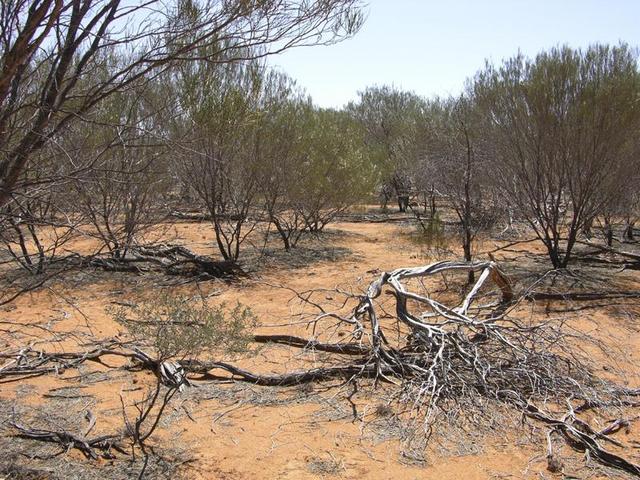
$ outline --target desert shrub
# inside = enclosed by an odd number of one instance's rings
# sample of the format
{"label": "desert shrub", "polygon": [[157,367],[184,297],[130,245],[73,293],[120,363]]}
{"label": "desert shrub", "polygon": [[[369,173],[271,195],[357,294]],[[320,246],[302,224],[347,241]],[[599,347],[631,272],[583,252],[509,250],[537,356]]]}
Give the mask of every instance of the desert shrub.
{"label": "desert shrub", "polygon": [[567,268],[580,232],[616,202],[616,198],[630,179],[629,166],[637,170],[638,144],[631,132],[635,131],[640,121],[639,103],[628,99],[637,97],[640,90],[637,53],[622,43],[620,46],[595,45],[581,51],[562,46],[539,54],[532,60],[520,54],[498,66],[489,65],[475,77],[474,94],[486,123],[481,132],[491,138],[495,148],[490,169],[502,197],[526,222],[546,248],[554,268]]}
{"label": "desert shrub", "polygon": [[437,211],[433,216],[420,221],[418,224],[416,232],[417,233],[416,242],[429,248],[436,248],[445,246],[447,242],[445,235],[445,226]]}
{"label": "desert shrub", "polygon": [[61,150],[53,147],[41,151],[37,156],[38,163],[20,176],[20,185],[12,194],[9,202],[0,209],[0,255],[9,259],[23,270],[36,275],[44,273],[50,265],[62,257],[61,253],[66,251],[65,247],[75,236],[77,226],[82,223],[82,218],[73,214],[71,207],[73,201],[68,198],[68,184],[63,180],[43,188],[42,183],[52,176],[66,174],[60,163]]}
{"label": "desert shrub", "polygon": [[248,332],[256,323],[256,317],[250,308],[238,303],[232,308],[228,308],[224,303],[217,306],[208,306],[204,300],[200,303],[189,297],[170,294],[166,294],[135,306],[129,309],[123,308],[113,311],[112,315],[117,322],[126,327],[131,336],[142,344],[154,349],[155,358],[161,361],[174,358],[180,359],[196,357],[208,349],[214,348],[230,353],[246,352],[251,336]]}

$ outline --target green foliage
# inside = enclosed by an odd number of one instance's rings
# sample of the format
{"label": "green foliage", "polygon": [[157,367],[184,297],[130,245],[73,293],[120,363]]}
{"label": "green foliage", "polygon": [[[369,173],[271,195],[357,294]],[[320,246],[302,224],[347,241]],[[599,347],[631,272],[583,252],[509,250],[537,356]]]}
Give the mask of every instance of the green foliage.
{"label": "green foliage", "polygon": [[640,75],[638,71],[637,54],[624,44],[619,46],[595,45],[585,50],[575,50],[568,47],[555,48],[529,59],[519,55],[496,67],[488,65],[475,79],[474,92],[486,120],[486,129],[496,146],[496,165],[493,171],[506,199],[528,222],[545,245],[555,267],[566,267],[579,229],[604,210],[627,180],[629,163],[636,163],[638,144],[635,133],[640,123]]}
{"label": "green foliage", "polygon": [[130,309],[121,308],[110,312],[115,320],[126,328],[132,337],[154,349],[158,360],[194,358],[209,349],[221,350],[228,353],[245,353],[252,337],[249,330],[256,325],[256,318],[250,308],[237,303],[232,309],[228,309],[225,304],[213,307],[207,305],[204,301],[200,304],[192,298],[164,293],[159,298],[137,305]]}
{"label": "green foliage", "polygon": [[372,171],[368,168],[366,155],[363,145],[363,132],[354,121],[342,112],[331,110],[315,110],[307,114],[306,154],[299,165],[304,173],[301,183],[301,190],[307,197],[331,195],[336,203],[348,203],[357,200],[370,191],[372,184]]}
{"label": "green foliage", "polygon": [[434,216],[430,218],[426,224],[426,227],[423,231],[423,237],[428,245],[435,245],[440,246],[444,244],[444,224],[441,220],[438,212],[435,212]]}
{"label": "green foliage", "polygon": [[299,122],[302,130],[298,139],[294,167],[288,174],[292,180],[290,192],[292,206],[304,217],[307,229],[314,231],[321,230],[339,212],[361,200],[370,193],[375,183],[375,172],[370,168],[370,164],[363,141],[363,132],[360,126],[345,112],[326,109],[317,109],[309,106],[300,112]]}
{"label": "green foliage", "polygon": [[440,248],[446,245],[444,225],[438,212],[435,212],[434,216],[423,221],[417,226],[418,232],[417,239],[417,243],[425,246],[430,249],[433,248]]}
{"label": "green foliage", "polygon": [[361,126],[364,131],[364,138],[371,169],[376,172],[378,182],[384,182],[394,175],[398,170],[405,168],[412,164],[419,155],[419,139],[423,132],[426,122],[426,111],[427,105],[424,99],[413,93],[400,90],[392,86],[373,86],[359,92],[359,102],[351,102],[346,109]]}

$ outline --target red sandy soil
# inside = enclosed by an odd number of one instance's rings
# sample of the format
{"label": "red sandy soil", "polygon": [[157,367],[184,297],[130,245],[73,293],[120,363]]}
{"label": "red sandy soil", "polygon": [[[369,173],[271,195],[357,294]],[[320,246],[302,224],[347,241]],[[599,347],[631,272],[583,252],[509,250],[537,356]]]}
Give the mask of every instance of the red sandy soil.
{"label": "red sandy soil", "polygon": [[[375,407],[385,401],[383,388],[378,399],[371,389],[357,398],[358,410],[364,413],[364,421],[352,421],[349,403],[316,385],[307,390],[314,395],[304,401],[301,387],[282,389],[282,399],[296,397],[295,401],[249,401],[254,390],[249,385],[232,395],[186,400],[175,397],[172,411],[177,418],[159,431],[153,441],[169,445],[175,442],[188,448],[194,459],[183,467],[186,478],[217,479],[273,479],[340,478],[401,479],[570,478],[547,471],[546,444],[541,429],[526,439],[521,433],[536,430],[530,424],[519,431],[517,423],[493,434],[471,435],[448,454],[437,448],[428,448],[425,462],[416,462],[402,454],[404,445],[396,438],[385,440],[371,433],[370,423],[376,419]],[[350,249],[351,255],[294,269],[278,266],[267,267],[249,278],[231,284],[215,281],[170,288],[187,295],[218,293],[210,298],[211,303],[249,304],[261,323],[258,332],[310,335],[304,326],[271,326],[289,323],[296,304],[291,302],[292,291],[273,286],[282,285],[298,291],[339,286],[363,290],[381,271],[424,264],[441,259],[435,252],[412,242],[406,233],[411,227],[388,223],[341,223],[328,227],[329,232],[342,231],[342,235],[329,236],[327,242]],[[161,290],[154,275],[108,274],[96,272],[90,277],[83,273],[24,296],[0,313],[0,320],[22,325],[0,335],[0,349],[50,338],[54,335],[74,334],[57,342],[46,341],[41,348],[78,351],[89,337],[106,338],[118,335],[122,330],[106,310],[115,301],[134,302],[155,297]],[[58,387],[81,387],[83,395],[93,396],[91,408],[104,432],[123,424],[118,412],[122,396],[127,400],[138,399],[151,379],[148,373],[125,373],[98,383],[85,383],[74,370],[58,376],[50,375],[0,386],[0,397],[35,406],[51,401],[42,396]],[[631,306],[621,313],[608,308],[572,313],[575,327],[592,332],[618,350],[617,365],[626,372],[625,383],[639,387],[640,324]],[[192,249],[203,253],[212,252],[212,228],[206,223],[178,223],[173,226],[176,236]],[[254,358],[238,360],[261,371],[280,371],[295,364],[288,349],[275,347],[260,351]],[[562,454],[579,459],[564,470],[580,479],[592,474],[583,468],[580,454],[562,449]],[[634,421],[625,439],[639,439],[640,422]],[[478,243],[477,252],[492,250],[499,243],[487,240]],[[101,365],[88,365],[87,370],[108,370]],[[541,251],[537,244],[528,244],[527,249]],[[271,388],[268,395],[279,397]],[[122,362],[113,358],[112,366]],[[339,411],[330,411],[337,403]],[[445,440],[448,432],[440,432]],[[224,384],[217,389],[231,388]]]}

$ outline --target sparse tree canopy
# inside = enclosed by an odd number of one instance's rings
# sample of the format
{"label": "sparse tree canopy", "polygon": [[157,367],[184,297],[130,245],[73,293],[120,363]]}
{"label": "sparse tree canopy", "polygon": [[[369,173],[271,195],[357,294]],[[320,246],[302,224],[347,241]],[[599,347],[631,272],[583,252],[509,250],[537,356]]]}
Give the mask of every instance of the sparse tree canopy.
{"label": "sparse tree canopy", "polygon": [[0,205],[6,204],[29,160],[68,123],[82,119],[101,100],[131,85],[145,80],[179,62],[199,58],[212,62],[228,62],[263,56],[295,46],[335,42],[356,32],[362,21],[359,0],[297,1],[233,1],[177,0],[168,2],[105,0],[9,0],[1,3],[0,18],[2,33],[0,42]]}
{"label": "sparse tree canopy", "polygon": [[[472,242],[476,234],[488,221],[488,215],[484,208],[483,200],[488,197],[491,183],[487,174],[490,148],[490,142],[481,134],[481,117],[474,99],[469,93],[459,97],[434,101],[430,105],[427,137],[418,170],[413,173],[424,184],[428,182],[436,186],[452,207],[460,224],[463,251],[465,260],[472,261]],[[474,281],[473,271],[469,271],[469,281]]]}
{"label": "sparse tree canopy", "polygon": [[359,101],[350,103],[347,109],[361,124],[365,132],[365,142],[369,150],[371,166],[376,169],[382,183],[393,191],[398,200],[400,211],[405,211],[408,206],[409,195],[411,188],[411,180],[407,172],[410,166],[416,162],[420,154],[420,145],[417,140],[425,123],[426,100],[413,93],[400,90],[394,87],[385,86],[381,87],[370,87],[359,93]]}
{"label": "sparse tree canopy", "polygon": [[589,221],[598,215],[620,188],[622,168],[631,159],[637,159],[637,143],[634,138],[640,121],[640,79],[636,54],[625,45],[614,47],[597,45],[584,50],[576,50],[566,47],[552,49],[531,60],[518,55],[498,67],[489,66],[476,76],[475,89],[479,103],[485,112],[486,126],[496,145],[496,160],[492,172],[498,180],[506,201],[511,203],[525,219],[545,245],[554,267],[567,267],[578,232]]}

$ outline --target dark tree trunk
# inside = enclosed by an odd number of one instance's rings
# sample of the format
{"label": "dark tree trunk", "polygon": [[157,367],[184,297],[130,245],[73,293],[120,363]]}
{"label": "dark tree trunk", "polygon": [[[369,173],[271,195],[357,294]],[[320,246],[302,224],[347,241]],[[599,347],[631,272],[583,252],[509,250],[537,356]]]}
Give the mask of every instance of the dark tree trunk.
{"label": "dark tree trunk", "polygon": [[605,237],[606,241],[606,244],[608,247],[612,247],[613,241],[613,229],[609,219],[605,219],[604,230]]}
{"label": "dark tree trunk", "polygon": [[399,211],[403,213],[406,212],[407,209],[409,205],[409,196],[407,195],[398,195],[398,201]]}
{"label": "dark tree trunk", "polygon": [[593,219],[588,219],[590,220],[585,221],[582,231],[585,236],[589,238],[591,237],[591,232],[593,221]]}
{"label": "dark tree trunk", "polygon": [[289,236],[285,230],[275,216],[272,216],[272,221],[276,227],[277,230],[282,240],[284,248],[287,252],[291,250],[291,243],[289,237]]}
{"label": "dark tree trunk", "polygon": [[633,222],[627,221],[623,233],[623,240],[626,241],[633,241],[634,239],[634,228],[635,222]]}
{"label": "dark tree trunk", "polygon": [[[555,269],[566,268],[566,263],[561,259],[559,249],[559,245],[555,242],[554,242],[549,238],[546,239],[544,239],[545,246],[546,246],[548,251],[549,257],[554,268]],[[565,256],[565,261],[567,258]]]}
{"label": "dark tree trunk", "polygon": [[[463,249],[464,255],[464,259],[469,262],[473,261],[472,260],[471,241],[472,241],[470,231],[466,230],[464,236]],[[468,275],[468,283],[471,284],[475,281],[475,274],[473,270],[469,270]]]}
{"label": "dark tree trunk", "polygon": [[430,212],[431,218],[434,218],[436,214],[436,205],[435,194],[436,193],[432,192],[430,200]]}

